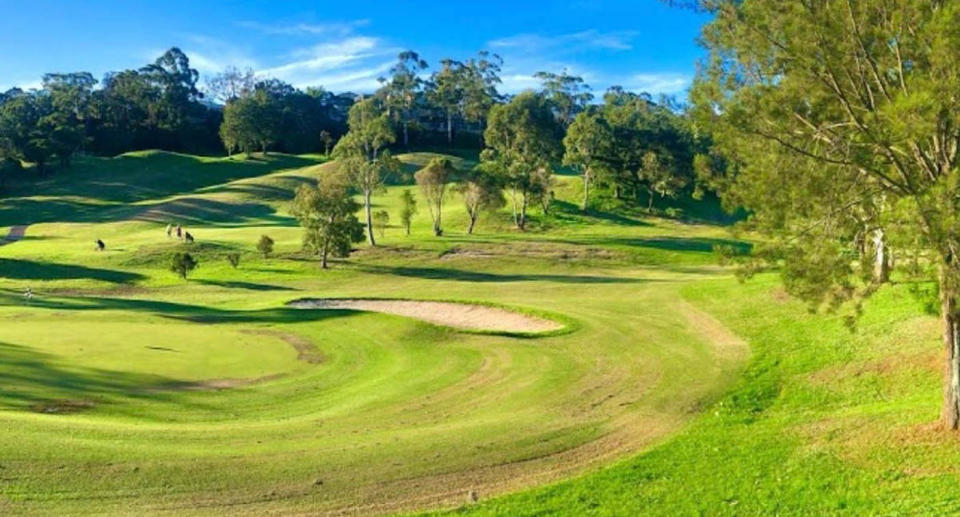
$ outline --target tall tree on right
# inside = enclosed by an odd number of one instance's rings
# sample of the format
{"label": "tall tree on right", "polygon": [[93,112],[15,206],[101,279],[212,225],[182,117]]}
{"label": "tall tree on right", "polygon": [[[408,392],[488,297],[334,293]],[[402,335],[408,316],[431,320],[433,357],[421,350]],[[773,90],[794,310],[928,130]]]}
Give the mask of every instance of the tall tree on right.
{"label": "tall tree on right", "polygon": [[865,223],[885,229],[900,249],[911,247],[929,258],[930,274],[937,282],[945,362],[941,419],[946,430],[960,428],[960,197],[957,193],[960,177],[960,59],[960,3],[922,0],[883,2],[868,0],[823,1],[701,0],[700,5],[715,15],[701,37],[710,52],[691,93],[700,122],[712,128],[716,148],[730,161],[729,166],[714,171],[713,180],[727,205],[749,209],[748,225],[771,238],[757,250],[759,257],[783,260],[782,274],[788,291],[818,305],[836,306],[851,300],[856,304],[876,289],[871,262],[855,264],[856,243]]}
{"label": "tall tree on right", "polygon": [[562,148],[560,141],[563,131],[555,117],[548,102],[543,96],[533,92],[524,92],[513,98],[509,103],[495,106],[491,108],[484,136],[487,147],[481,154],[482,168],[500,178],[510,194],[516,228],[522,230],[526,229],[528,204],[545,189],[541,182],[548,177],[552,162],[559,160]]}

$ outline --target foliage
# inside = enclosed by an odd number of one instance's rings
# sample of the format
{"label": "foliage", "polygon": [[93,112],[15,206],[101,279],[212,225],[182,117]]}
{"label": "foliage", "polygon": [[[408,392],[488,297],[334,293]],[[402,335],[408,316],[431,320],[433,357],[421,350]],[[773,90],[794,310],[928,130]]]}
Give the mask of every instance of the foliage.
{"label": "foliage", "polygon": [[355,213],[359,207],[350,194],[348,180],[341,174],[326,174],[320,178],[317,185],[303,184],[297,190],[291,210],[304,229],[303,248],[321,256],[321,264],[325,270],[328,266],[328,256],[345,257],[349,255],[352,244],[363,240],[363,226],[356,217]]}
{"label": "foliage", "polygon": [[565,150],[562,164],[574,167],[579,170],[583,179],[583,196],[581,204],[581,210],[586,211],[589,205],[590,188],[596,174],[606,169],[608,165],[606,158],[610,153],[613,146],[613,133],[606,120],[595,110],[586,110],[578,114],[567,129],[563,142]]}
{"label": "foliage", "polygon": [[938,271],[944,346],[948,350],[942,419],[946,428],[960,428],[960,307],[960,236],[957,143],[960,139],[960,113],[954,108],[960,92],[960,5],[916,0],[892,3],[862,1],[801,3],[718,0],[702,2],[716,16],[702,36],[711,53],[693,91],[700,122],[712,130],[716,147],[731,164],[718,181],[726,204],[746,207],[752,214],[747,226],[769,237],[755,258],[784,262],[783,276],[787,289],[814,305],[834,308],[851,299],[857,312],[860,299],[873,293],[885,275],[874,275],[873,262],[883,263],[888,245],[922,253]]}
{"label": "foliage", "polygon": [[176,252],[171,256],[170,269],[171,271],[179,275],[182,279],[186,279],[189,273],[198,267],[199,263],[190,253],[184,252]]}
{"label": "foliage", "polygon": [[406,235],[410,235],[412,219],[418,212],[416,199],[411,189],[404,189],[401,194],[401,204],[400,219],[406,231]]}
{"label": "foliage", "polygon": [[266,235],[261,235],[258,241],[257,245],[257,249],[264,258],[268,258],[273,252],[274,248],[274,240],[270,237]]}
{"label": "foliage", "polygon": [[494,211],[503,207],[506,203],[501,186],[494,175],[485,172],[482,168],[478,167],[468,175],[461,180],[457,187],[457,191],[461,194],[468,216],[468,224],[467,233],[472,234],[480,214],[485,211]]}
{"label": "foliage", "polygon": [[233,252],[226,255],[227,259],[231,266],[235,269],[240,265],[241,257],[239,253]]}
{"label": "foliage", "polygon": [[441,236],[443,232],[442,225],[442,215],[444,198],[448,184],[453,180],[457,172],[448,158],[438,157],[432,159],[425,167],[416,172],[415,179],[427,204],[433,223],[433,232],[435,236]]}
{"label": "foliage", "polygon": [[507,104],[494,106],[491,110],[484,135],[487,147],[481,155],[482,166],[486,172],[497,175],[502,183],[510,192],[515,225],[519,229],[525,229],[527,221],[527,208],[529,203],[550,188],[541,182],[550,178],[551,163],[559,159],[561,152],[560,140],[562,129],[554,116],[549,103],[543,96],[530,92],[525,92],[516,96]]}
{"label": "foliage", "polygon": [[570,125],[577,114],[584,109],[593,98],[589,87],[580,76],[569,75],[565,70],[559,74],[543,71],[535,73],[534,77],[542,81],[542,93],[549,101],[559,121],[564,128]]}
{"label": "foliage", "polygon": [[418,104],[422,97],[424,82],[419,76],[419,72],[427,68],[428,64],[415,51],[408,50],[398,54],[397,63],[389,70],[390,78],[380,77],[379,81],[383,85],[377,94],[382,100],[389,115],[402,128],[403,145],[407,146],[409,142],[409,125],[417,121]]}
{"label": "foliage", "polygon": [[389,212],[386,210],[378,210],[373,213],[373,218],[374,224],[380,235],[382,239],[385,233],[385,229],[388,227],[390,220]]}

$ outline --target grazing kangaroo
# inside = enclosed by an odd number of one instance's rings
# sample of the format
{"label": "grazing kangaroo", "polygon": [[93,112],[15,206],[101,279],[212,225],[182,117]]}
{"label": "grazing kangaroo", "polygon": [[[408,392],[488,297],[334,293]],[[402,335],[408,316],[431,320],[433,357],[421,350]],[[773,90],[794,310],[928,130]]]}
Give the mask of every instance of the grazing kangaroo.
{"label": "grazing kangaroo", "polygon": [[105,249],[105,244],[101,239],[97,239],[96,243],[97,249],[97,251],[104,251]]}
{"label": "grazing kangaroo", "polygon": [[185,236],[184,239],[186,243],[191,244],[194,242],[194,238],[189,232],[185,232]]}

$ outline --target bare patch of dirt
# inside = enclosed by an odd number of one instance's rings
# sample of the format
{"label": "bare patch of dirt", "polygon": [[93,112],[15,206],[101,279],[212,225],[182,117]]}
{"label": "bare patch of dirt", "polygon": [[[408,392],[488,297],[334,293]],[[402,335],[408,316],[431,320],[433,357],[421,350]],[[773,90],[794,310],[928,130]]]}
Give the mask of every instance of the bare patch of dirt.
{"label": "bare patch of dirt", "polygon": [[91,409],[95,406],[94,402],[89,400],[75,400],[63,399],[61,400],[52,400],[35,403],[30,408],[33,412],[48,414],[66,414],[75,413]]}
{"label": "bare patch of dirt", "polygon": [[719,321],[711,315],[698,309],[689,303],[681,300],[678,304],[678,311],[685,316],[691,328],[700,334],[712,344],[716,355],[722,359],[738,360],[746,356],[749,351],[749,346],[745,341],[732,332]]}
{"label": "bare patch of dirt", "polygon": [[16,242],[22,239],[25,235],[28,225],[15,225],[10,228],[6,237],[2,240],[0,240],[0,246]]}
{"label": "bare patch of dirt", "polygon": [[187,382],[170,385],[165,387],[165,389],[184,391],[207,391],[228,389],[252,385],[277,379],[282,378],[285,374],[280,373],[271,375],[254,378],[239,378],[211,379],[193,382]]}
{"label": "bare patch of dirt", "polygon": [[386,313],[418,319],[434,324],[462,329],[525,333],[546,332],[561,329],[562,325],[553,321],[498,308],[472,304],[447,302],[404,300],[327,299],[307,299],[291,302],[291,306],[304,309],[345,309]]}
{"label": "bare patch of dirt", "polygon": [[911,369],[919,369],[934,373],[939,373],[941,369],[941,357],[936,349],[915,354],[901,354],[893,355],[877,360],[851,363],[836,367],[828,368],[812,373],[808,378],[815,385],[828,385],[843,379],[859,377],[865,375],[874,375],[887,376],[902,370]]}
{"label": "bare patch of dirt", "polygon": [[244,330],[243,333],[255,335],[269,336],[281,339],[295,349],[298,353],[298,360],[312,364],[319,364],[325,362],[326,358],[315,346],[311,341],[299,335],[264,329],[258,330]]}

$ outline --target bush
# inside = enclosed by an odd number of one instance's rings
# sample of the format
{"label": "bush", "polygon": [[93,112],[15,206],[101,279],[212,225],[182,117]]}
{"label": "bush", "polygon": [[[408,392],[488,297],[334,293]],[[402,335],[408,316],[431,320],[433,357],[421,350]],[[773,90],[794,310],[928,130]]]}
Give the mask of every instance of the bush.
{"label": "bush", "polygon": [[682,209],[680,208],[671,207],[666,209],[665,212],[666,216],[670,218],[678,219],[682,218],[684,213]]}
{"label": "bush", "polygon": [[178,274],[181,278],[186,279],[188,274],[198,266],[198,261],[188,253],[182,252],[178,252],[173,254],[171,261],[170,270]]}
{"label": "bush", "polygon": [[240,263],[240,253],[227,253],[227,259],[233,268],[237,268]]}
{"label": "bush", "polygon": [[379,233],[381,238],[385,237],[384,236],[385,230],[388,225],[390,220],[389,213],[385,210],[380,210],[373,213],[373,222]]}
{"label": "bush", "polygon": [[274,241],[270,237],[266,235],[262,235],[257,245],[257,249],[263,256],[265,258],[269,257],[270,254],[272,254],[274,247]]}

